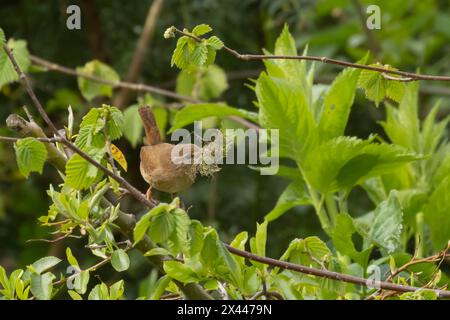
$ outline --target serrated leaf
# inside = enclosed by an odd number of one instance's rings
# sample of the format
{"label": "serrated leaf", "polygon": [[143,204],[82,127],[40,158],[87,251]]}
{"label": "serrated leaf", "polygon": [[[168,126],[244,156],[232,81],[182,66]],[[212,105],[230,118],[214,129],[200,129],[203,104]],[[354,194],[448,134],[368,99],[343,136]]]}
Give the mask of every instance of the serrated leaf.
{"label": "serrated leaf", "polygon": [[200,24],[193,28],[192,33],[193,34],[196,36],[201,36],[212,31],[212,29],[209,25],[205,24]]}
{"label": "serrated leaf", "polygon": [[[79,73],[97,77],[113,82],[119,82],[120,80],[119,76],[116,71],[109,66],[97,60],[94,60],[87,63],[82,67],[75,68],[78,73]],[[90,80],[83,77],[78,77],[78,85],[81,92],[84,98],[89,101],[99,96],[103,96],[112,97],[112,89],[113,89],[111,85],[101,83]]]}
{"label": "serrated leaf", "polygon": [[288,185],[288,186],[283,192],[280,196],[274,208],[265,216],[265,220],[269,221],[269,222],[277,219],[287,211],[292,208],[298,206],[310,204],[310,200],[307,192],[305,183],[302,181],[295,181]]}
{"label": "serrated leaf", "polygon": [[17,162],[20,172],[27,178],[31,172],[37,172],[41,174],[43,170],[44,164],[47,158],[47,150],[44,144],[36,139],[29,137],[30,138],[21,139],[16,142],[14,146],[16,155]]}
{"label": "serrated leaf", "polygon": [[129,268],[130,262],[130,260],[127,253],[122,249],[117,249],[112,253],[111,260],[111,264],[116,271],[120,272],[125,271]]}
{"label": "serrated leaf", "polygon": [[123,114],[122,113],[118,108],[104,105],[105,109],[106,107],[108,111],[108,119],[106,123],[106,126],[108,134],[111,139],[111,140],[115,140],[119,139],[122,135],[123,134],[124,122]]}
{"label": "serrated leaf", "polygon": [[195,47],[190,56],[190,64],[196,66],[196,67],[200,67],[204,65],[208,57],[208,49],[205,43],[201,42],[203,43],[198,43]]}
{"label": "serrated leaf", "polygon": [[206,40],[206,44],[211,47],[211,48],[215,50],[219,50],[223,48],[224,46],[224,44],[221,39],[220,39],[216,36],[212,36]]}
{"label": "serrated leaf", "polygon": [[[404,93],[405,88],[405,84],[402,82],[394,80],[386,79],[381,72],[374,71],[368,70],[362,70],[359,77],[358,86],[364,90],[367,98],[375,102],[376,106],[381,102],[387,97],[388,97],[397,102],[400,101]],[[387,65],[384,66],[379,63],[368,65],[374,67],[382,67],[388,70],[398,70]],[[389,74],[389,76],[394,78],[399,76]]]}
{"label": "serrated leaf", "polygon": [[253,114],[247,111],[242,109],[238,109],[219,103],[203,103],[199,104],[193,104],[189,105],[177,112],[174,119],[172,127],[169,132],[170,133],[187,125],[199,120],[209,117],[213,116],[222,117],[233,116],[237,116],[248,119],[254,119]]}
{"label": "serrated leaf", "polygon": [[259,116],[259,122],[265,129],[279,129],[279,138],[280,156],[284,157],[288,157],[297,161],[301,161],[312,147],[316,145],[317,139],[317,130],[315,121],[312,113],[310,112],[306,98],[303,93],[294,82],[283,79],[272,77],[263,72],[257,81],[255,90],[260,109]]}
{"label": "serrated leaf", "polygon": [[145,235],[150,225],[150,220],[155,216],[165,211],[168,211],[172,209],[172,205],[164,203],[161,203],[155,207],[143,216],[141,218],[136,224],[136,225],[133,232],[134,244],[138,243]]}
{"label": "serrated leaf", "polygon": [[351,137],[340,137],[327,141],[311,151],[306,158],[303,169],[309,183],[323,193],[334,192],[343,189],[347,189],[352,187],[371,177],[391,172],[408,163],[423,158],[396,145],[372,143],[371,140],[362,140]]}
{"label": "serrated leaf", "polygon": [[[3,42],[1,42],[2,46],[0,49],[0,88],[6,84],[14,82],[20,80],[9,58],[3,48],[4,35],[2,31]],[[18,65],[23,72],[27,72],[30,65],[30,61],[29,54],[26,41],[22,40],[18,40],[10,39],[7,44],[11,50]]]}
{"label": "serrated leaf", "polygon": [[161,243],[167,240],[175,229],[176,222],[174,221],[174,217],[168,212],[163,212],[159,214],[152,218],[148,232],[149,236],[153,241],[157,243]]}
{"label": "serrated leaf", "polygon": [[178,261],[165,261],[163,267],[166,274],[170,277],[184,283],[190,283],[199,281],[199,278],[193,270],[188,266]]}
{"label": "serrated leaf", "polygon": [[176,47],[172,55],[171,64],[171,66],[175,65],[180,69],[185,69],[189,64],[189,58],[188,37],[184,36],[178,39]]}
{"label": "serrated leaf", "polygon": [[[98,171],[96,167],[83,158],[78,154],[74,154],[69,160],[66,164],[66,184],[73,188],[81,190],[90,187],[98,178],[98,174],[104,175],[103,173]],[[102,159],[105,152],[105,148],[101,149],[92,148],[86,151],[88,155],[98,162]]]}

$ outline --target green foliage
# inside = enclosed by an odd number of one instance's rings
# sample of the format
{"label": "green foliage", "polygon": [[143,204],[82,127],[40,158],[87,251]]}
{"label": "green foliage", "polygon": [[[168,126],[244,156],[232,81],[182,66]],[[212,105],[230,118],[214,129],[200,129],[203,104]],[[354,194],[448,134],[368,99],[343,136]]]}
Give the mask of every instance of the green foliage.
{"label": "green foliage", "polygon": [[[2,30],[0,28],[0,38],[2,46],[0,50],[0,88],[7,84],[14,82],[19,80],[17,73],[3,48],[3,44],[5,40],[5,36]],[[26,72],[30,66],[30,61],[29,54],[26,41],[22,40],[17,40],[11,39],[7,42],[7,46],[14,52],[14,56],[18,64],[22,71]]]}
{"label": "green foliage", "polygon": [[[109,66],[97,60],[94,60],[87,63],[82,67],[78,67],[76,70],[78,73],[89,76],[93,76],[113,83],[121,81],[118,74]],[[81,92],[84,98],[89,101],[96,97],[103,96],[112,97],[112,86],[108,84],[99,83],[80,76],[78,79],[78,85]]]}
{"label": "green foliage", "polygon": [[111,258],[111,263],[113,267],[116,271],[121,272],[125,271],[129,268],[130,262],[130,260],[127,253],[122,249],[118,249],[113,252]]}
{"label": "green foliage", "polygon": [[15,149],[17,162],[20,172],[27,178],[31,172],[37,172],[42,175],[44,164],[47,158],[47,149],[43,143],[34,138],[24,138],[16,142],[14,146]]}
{"label": "green foliage", "polygon": [[248,119],[254,120],[255,116],[254,114],[245,110],[231,107],[224,104],[216,103],[203,103],[201,104],[191,104],[187,106],[181,110],[177,112],[171,128],[169,132],[174,132],[174,131],[194,122],[205,118],[213,116],[222,117],[233,116],[237,116]]}
{"label": "green foliage", "polygon": [[[396,80],[391,80],[390,78],[400,78],[399,76],[388,74],[389,78],[386,78],[385,74],[379,72],[368,70],[362,70],[359,77],[358,86],[364,90],[367,98],[375,102],[376,106],[377,106],[386,98],[399,102],[403,96],[405,87],[404,83]],[[383,68],[387,70],[392,70],[396,71],[398,70],[388,65],[383,65],[379,63],[369,65],[369,66]]]}
{"label": "green foliage", "polygon": [[228,88],[228,84],[225,72],[217,65],[210,65],[209,67],[196,70],[195,72],[181,71],[177,77],[176,88],[177,93],[201,99],[205,101],[219,97]]}
{"label": "green foliage", "polygon": [[298,206],[311,204],[307,191],[305,183],[302,181],[295,181],[288,185],[288,186],[283,192],[280,196],[274,208],[265,216],[265,220],[272,221],[278,218],[291,208]]}
{"label": "green foliage", "polygon": [[365,140],[348,137],[340,137],[328,141],[322,144],[309,153],[304,164],[304,170],[307,180],[315,187],[323,193],[335,192],[341,189],[346,190],[358,184],[371,177],[391,172],[408,163],[422,158],[421,157],[398,146],[394,145],[373,143],[373,139]]}
{"label": "green foliage", "polygon": [[[224,47],[223,43],[217,36],[212,36],[206,39],[201,37],[200,42],[188,36],[184,35],[179,38],[172,56],[171,66],[175,65],[182,70],[193,71],[199,68],[208,66],[214,63],[216,52]],[[208,26],[203,24],[196,27],[190,32],[186,29],[182,32],[198,37],[213,30]]]}

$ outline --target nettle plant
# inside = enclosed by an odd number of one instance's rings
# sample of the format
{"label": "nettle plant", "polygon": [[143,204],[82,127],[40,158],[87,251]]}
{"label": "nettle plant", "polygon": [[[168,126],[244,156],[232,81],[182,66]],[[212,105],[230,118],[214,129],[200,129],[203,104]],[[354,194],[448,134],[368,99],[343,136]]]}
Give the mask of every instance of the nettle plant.
{"label": "nettle plant", "polygon": [[[107,105],[90,109],[77,129],[74,125],[74,115],[70,107],[66,129],[48,138],[30,116],[28,121],[14,114],[8,118],[8,125],[29,136],[16,141],[14,145],[19,169],[26,178],[32,172],[41,173],[46,160],[58,170],[62,179],[49,187],[48,194],[52,202],[47,214],[38,220],[43,226],[50,227],[62,238],[78,234],[86,243],[86,249],[99,258],[99,263],[83,268],[68,247],[66,253],[67,275],[50,271],[63,261],[55,257],[44,257],[23,269],[12,271],[9,276],[0,266],[1,297],[7,299],[48,299],[60,297],[61,290],[66,290],[72,299],[121,299],[127,296],[124,280],[108,285],[91,276],[97,269],[110,263],[117,272],[125,271],[130,267],[129,250],[137,249],[155,265],[154,281],[142,299],[159,299],[168,296],[195,299],[434,299],[447,296],[448,276],[440,270],[441,263],[448,256],[450,228],[450,145],[445,138],[448,119],[437,121],[437,104],[422,121],[418,116],[418,83],[395,73],[396,69],[379,64],[367,65],[369,56],[361,59],[356,66],[344,69],[328,87],[314,85],[314,67],[298,56],[295,43],[286,26],[276,41],[274,55],[242,55],[229,48],[216,36],[204,37],[213,30],[208,25],[199,25],[191,31],[169,28],[163,36],[170,38],[180,34],[171,62],[182,70],[177,82],[178,92],[199,100],[177,111],[172,122],[172,130],[188,125],[197,120],[216,119],[212,124],[226,129],[230,121],[216,121],[228,117],[240,117],[257,123],[261,128],[278,129],[280,134],[280,157],[289,159],[295,166],[281,165],[278,175],[291,181],[274,207],[258,225],[254,237],[243,231],[229,244],[222,243],[217,230],[189,217],[177,197],[170,203],[152,203],[122,177],[127,168],[125,156],[113,143],[124,135],[135,146],[143,134],[135,105],[127,108],[123,114],[118,108]],[[221,104],[204,102],[217,96],[228,87],[223,71],[214,64],[216,53],[222,49],[241,59],[262,59],[266,68],[250,86],[256,95],[255,113]],[[323,240],[316,236],[293,240],[278,260],[266,258],[267,230],[272,222],[295,206],[312,206],[327,237]],[[386,118],[381,124],[390,142],[376,135],[363,139],[343,135],[358,88],[362,88],[368,98],[376,103],[385,102]],[[89,100],[98,95],[111,96],[114,84],[120,81],[116,72],[99,61],[93,61],[78,69],[78,83],[83,96]],[[0,83],[5,84],[19,79],[17,75],[31,66],[24,41],[9,40],[0,55]],[[373,203],[373,209],[358,218],[348,210],[348,196],[355,187],[361,187]],[[125,191],[151,209],[136,221],[135,215],[124,212],[111,194],[122,195]],[[158,123],[164,132],[168,117],[162,104],[147,96],[140,103],[154,104]],[[34,103],[48,125],[52,127],[33,92],[29,90]],[[26,77],[20,77],[25,86],[30,89]],[[310,59],[327,62],[326,58]]]}

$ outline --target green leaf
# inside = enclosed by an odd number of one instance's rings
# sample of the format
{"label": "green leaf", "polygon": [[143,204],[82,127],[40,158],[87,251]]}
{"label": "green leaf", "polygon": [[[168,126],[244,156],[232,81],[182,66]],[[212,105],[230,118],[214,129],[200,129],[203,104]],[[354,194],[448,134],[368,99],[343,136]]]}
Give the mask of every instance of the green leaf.
{"label": "green leaf", "polygon": [[317,131],[315,121],[312,113],[310,112],[307,101],[302,91],[291,81],[284,79],[269,77],[264,71],[257,81],[255,90],[260,109],[259,116],[259,122],[264,128],[273,129],[279,129],[280,156],[284,157],[288,157],[295,160],[302,160],[311,148],[316,145],[317,139]]}
{"label": "green leaf", "polygon": [[155,247],[157,248],[154,248],[145,253],[144,256],[148,256],[146,257],[158,255],[167,256],[171,256],[171,252],[168,250],[164,248],[160,247]]}
{"label": "green leaf", "polygon": [[4,32],[2,28],[0,28],[0,42],[2,45],[6,42],[6,38]]}
{"label": "green leaf", "polygon": [[137,223],[134,229],[134,233],[133,237],[134,239],[134,244],[138,243],[145,235],[150,225],[150,219],[154,216],[159,214],[165,211],[169,211],[173,208],[170,204],[161,203],[155,207],[143,216],[141,218]]}
{"label": "green leaf", "polygon": [[[367,98],[375,102],[376,106],[386,98],[390,98],[396,102],[400,102],[405,90],[405,84],[399,81],[386,79],[381,72],[374,71],[368,70],[362,70],[359,77],[358,86],[364,90]],[[379,63],[368,65],[374,67],[381,67],[387,70],[398,70],[388,65],[383,65]],[[400,77],[389,73],[389,77]]]}
{"label": "green leaf", "polygon": [[72,290],[68,290],[68,293],[72,299],[73,300],[83,300],[83,298],[76,292]]}
{"label": "green leaf", "polygon": [[[74,154],[69,160],[66,164],[66,184],[71,187],[81,190],[90,187],[98,178],[98,174],[104,174],[101,172],[99,172],[97,168],[79,155],[80,154]],[[103,149],[90,148],[86,153],[98,162],[102,159],[106,149],[102,148]]]}
{"label": "green leaf", "polygon": [[75,141],[76,146],[83,150],[91,146],[95,147],[100,148],[105,145],[105,138],[102,131],[105,126],[105,121],[99,108],[93,108],[84,116],[82,121],[80,125],[80,129],[77,137]]}
{"label": "green leaf", "polygon": [[302,181],[295,181],[288,185],[288,186],[283,192],[280,196],[274,208],[265,216],[265,220],[270,222],[277,219],[287,211],[292,208],[298,206],[310,204],[310,200],[307,192],[305,183]]}
{"label": "green leaf", "polygon": [[73,281],[74,288],[79,294],[83,294],[86,293],[90,277],[89,271],[85,270],[77,274],[74,278],[74,283]]}
{"label": "green leaf", "polygon": [[281,257],[280,260],[285,261],[289,261],[293,263],[304,265],[312,265],[318,267],[322,267],[324,263],[328,261],[331,258],[332,254],[330,250],[324,242],[319,238],[314,236],[303,239],[295,239],[290,243],[288,248]]}
{"label": "green leaf", "polygon": [[205,24],[200,24],[193,28],[192,33],[193,34],[196,36],[201,36],[212,31],[212,29],[209,25]]}
{"label": "green leaf", "polygon": [[124,134],[125,138],[129,141],[134,148],[141,142],[143,131],[143,125],[139,115],[138,108],[139,110],[139,105],[133,105],[124,110]]}
{"label": "green leaf", "polygon": [[175,65],[180,69],[185,69],[189,64],[189,53],[188,42],[188,38],[187,36],[183,36],[178,39],[177,44],[172,56],[171,62],[171,66]]}
{"label": "green leaf", "polygon": [[211,48],[215,50],[219,50],[223,48],[224,47],[224,43],[216,36],[212,36],[206,40],[206,44],[211,47]]}
{"label": "green leaf", "polygon": [[52,268],[56,265],[62,261],[58,258],[53,256],[47,256],[49,257],[44,257],[38,260],[32,264],[33,271],[37,274],[42,274],[43,272],[48,270]]}
{"label": "green leaf", "polygon": [[183,210],[179,208],[175,208],[169,213],[174,222],[174,228],[173,233],[169,236],[170,244],[171,251],[175,254],[180,252],[186,252],[188,248],[188,238],[189,230],[191,222],[189,217],[187,213]]}
{"label": "green leaf", "polygon": [[[419,137],[420,129],[420,125],[418,113],[418,82],[414,82],[407,85],[402,99],[399,104],[398,108],[386,103],[386,120],[380,122],[389,138],[392,142],[416,152],[420,152],[419,141],[422,139]],[[421,152],[433,152],[433,150],[424,150]],[[424,133],[426,127],[424,122]],[[437,136],[439,140],[439,135],[437,135]]]}
{"label": "green leaf", "polygon": [[[18,40],[10,39],[7,44],[11,50],[20,68],[23,72],[27,72],[30,65],[30,61],[29,54],[26,41],[22,40]],[[9,58],[4,50],[3,45],[0,49],[0,88],[7,84],[20,80]],[[3,37],[2,45],[4,40],[4,34],[2,31],[0,37]]]}
{"label": "green leaf", "polygon": [[257,222],[257,227],[254,244],[255,244],[253,251],[255,254],[265,257],[266,253],[267,231],[268,221],[264,221],[263,223],[259,224]]}
{"label": "green leaf", "polygon": [[67,259],[70,265],[78,270],[80,270],[79,264],[77,260],[73,255],[71,250],[70,247],[67,247],[66,249],[66,253]]}
{"label": "green leaf", "polygon": [[30,290],[35,297],[40,300],[50,300],[52,296],[53,288],[53,281],[55,277],[52,273],[48,272],[41,275],[37,274],[31,274]]}
{"label": "green leaf", "polygon": [[104,107],[106,107],[108,111],[108,120],[106,124],[107,131],[109,136],[112,140],[116,140],[120,138],[122,136],[124,127],[124,118],[122,113],[118,108],[104,105]]}
{"label": "green leaf", "polygon": [[110,300],[117,300],[122,298],[125,288],[123,280],[120,280],[110,286],[109,290],[110,292],[109,294]]}
{"label": "green leaf", "polygon": [[176,83],[176,92],[187,96],[197,97],[203,100],[207,101],[211,99],[219,97],[228,87],[227,77],[224,71],[216,65],[210,65],[206,70],[202,69],[198,70],[195,72],[189,72],[185,70],[179,73]]}
{"label": "green leaf", "polygon": [[112,254],[111,259],[111,263],[113,267],[116,271],[120,272],[124,271],[128,269],[130,265],[130,260],[127,253],[122,249],[116,249]]}
{"label": "green leaf", "polygon": [[386,250],[389,255],[398,249],[401,243],[401,236],[403,215],[402,208],[395,191],[391,191],[388,198],[377,206],[374,212],[374,218],[370,225],[368,235],[371,240]]}
{"label": "green leaf", "polygon": [[156,243],[161,243],[167,240],[175,229],[175,225],[176,223],[171,213],[167,212],[162,212],[153,218],[152,218],[148,232],[150,239]]}
{"label": "green leaf", "polygon": [[[351,68],[347,68],[336,77],[326,94],[318,126],[319,126],[320,136],[323,140],[327,140],[333,138],[343,135],[346,127],[350,112],[354,99],[359,75],[361,70]],[[360,61],[358,61],[359,64],[363,64],[367,61],[368,55]]]}
{"label": "green leaf", "polygon": [[435,189],[429,198],[428,203],[424,208],[425,221],[429,226],[431,233],[431,238],[434,250],[437,251],[441,250],[447,247],[449,242],[450,228],[450,216],[448,213],[448,208],[450,208],[450,178],[448,175]]}
{"label": "green leaf", "polygon": [[188,237],[189,237],[189,254],[191,257],[201,252],[204,242],[204,237],[203,226],[199,221],[195,220],[191,220],[190,225]]}
{"label": "green leaf", "polygon": [[189,105],[177,112],[171,129],[170,129],[169,133],[174,132],[174,131],[194,122],[208,117],[215,116],[219,117],[236,116],[252,120],[254,120],[253,114],[245,110],[231,107],[224,104],[218,103],[202,103],[200,104],[193,104]]}
{"label": "green leaf", "polygon": [[164,292],[172,279],[166,275],[164,275],[158,280],[154,287],[153,293],[152,294],[149,299],[152,300],[158,300]]}
{"label": "green leaf", "polygon": [[170,277],[184,283],[190,283],[199,281],[199,278],[193,270],[188,266],[178,261],[165,261],[163,267],[166,274]]}
{"label": "green leaf", "polygon": [[44,164],[47,158],[47,150],[44,144],[36,139],[29,137],[30,138],[21,139],[16,142],[14,146],[16,155],[17,162],[20,172],[27,178],[31,172],[37,172],[42,175]]}
{"label": "green leaf", "polygon": [[[87,63],[82,67],[75,68],[77,72],[85,75],[98,77],[115,83],[121,81],[116,71],[109,66],[97,60],[94,60]],[[103,96],[112,97],[112,89],[113,89],[111,85],[101,83],[90,80],[83,77],[78,77],[78,85],[81,92],[84,98],[89,101],[96,97]]]}
{"label": "green leaf", "polygon": [[330,140],[320,145],[309,153],[304,163],[304,172],[309,183],[323,193],[334,192],[343,189],[349,189],[369,178],[391,172],[410,162],[423,158],[396,145],[386,144],[371,143],[371,140],[362,140],[352,137],[339,137]]}
{"label": "green leaf", "polygon": [[332,240],[335,247],[341,253],[350,257],[362,266],[365,267],[367,264],[369,256],[372,250],[372,247],[362,251],[357,251],[354,244],[352,239],[352,235],[357,231],[352,219],[349,215],[345,213],[341,213],[336,216],[336,220],[334,228],[331,235]]}

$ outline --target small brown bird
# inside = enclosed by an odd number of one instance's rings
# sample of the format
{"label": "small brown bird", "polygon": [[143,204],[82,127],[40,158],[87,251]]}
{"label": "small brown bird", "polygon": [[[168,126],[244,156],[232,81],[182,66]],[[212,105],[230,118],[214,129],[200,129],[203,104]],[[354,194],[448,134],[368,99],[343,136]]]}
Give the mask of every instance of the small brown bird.
{"label": "small brown bird", "polygon": [[[163,143],[161,137],[160,132],[157,126],[153,112],[149,107],[142,107],[138,110],[143,123],[148,145],[141,148],[140,155],[140,171],[145,181],[149,184],[149,188],[147,192],[147,197],[150,201],[152,198],[151,190],[153,189],[173,194],[185,190],[191,186],[195,182],[196,173],[191,164],[177,164],[172,161],[172,151],[175,145],[168,143]],[[185,151],[190,149],[190,153],[194,153],[195,145],[186,145]]]}

